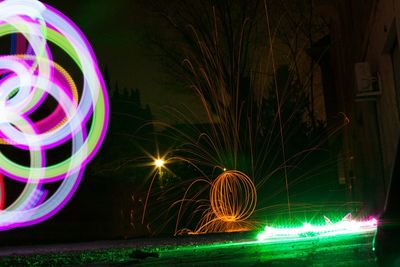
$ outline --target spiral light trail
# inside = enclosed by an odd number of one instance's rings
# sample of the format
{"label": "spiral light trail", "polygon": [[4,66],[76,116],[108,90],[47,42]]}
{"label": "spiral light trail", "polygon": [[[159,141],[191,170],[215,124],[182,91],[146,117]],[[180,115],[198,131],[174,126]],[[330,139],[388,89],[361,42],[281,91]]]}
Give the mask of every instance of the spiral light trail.
{"label": "spiral light trail", "polygon": [[[0,55],[0,145],[12,147],[29,152],[30,161],[28,166],[15,162],[0,151],[0,231],[38,223],[52,216],[66,204],[78,186],[86,164],[93,158],[103,141],[107,127],[109,113],[107,92],[93,51],[87,40],[75,24],[57,10],[38,1],[26,0],[8,0],[0,2],[0,38],[10,35],[14,44],[9,55]],[[82,88],[78,88],[71,76],[64,68],[53,60],[52,47],[57,47],[69,56],[82,73]],[[68,142],[72,144],[71,154],[56,164],[47,164],[46,151],[60,146]],[[5,205],[6,188],[2,177],[25,183],[20,195],[11,204]],[[57,102],[56,108],[45,117],[35,121],[31,115],[50,99]],[[49,195],[43,184],[61,180],[60,185],[56,191]]]}

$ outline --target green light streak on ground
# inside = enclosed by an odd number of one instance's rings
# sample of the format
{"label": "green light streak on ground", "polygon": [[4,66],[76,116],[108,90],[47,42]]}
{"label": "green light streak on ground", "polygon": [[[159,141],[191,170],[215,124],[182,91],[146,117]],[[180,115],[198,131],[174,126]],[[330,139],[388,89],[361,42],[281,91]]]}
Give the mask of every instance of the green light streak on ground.
{"label": "green light streak on ground", "polygon": [[336,223],[333,223],[327,218],[328,221],[323,225],[313,225],[309,223],[303,223],[303,226],[299,227],[272,227],[266,226],[264,231],[257,236],[258,241],[265,240],[267,241],[271,239],[282,238],[306,238],[312,236],[316,236],[323,237],[344,235],[361,233],[368,232],[375,232],[377,227],[377,220],[373,218],[369,220],[363,221],[349,220],[345,219],[340,221]]}
{"label": "green light streak on ground", "polygon": [[[126,266],[250,266],[353,266],[376,266],[372,249],[372,241],[374,233],[370,232],[350,233],[344,235],[320,236],[311,236],[304,238],[279,238],[262,241],[256,240],[257,233],[252,233],[224,235],[222,239],[231,240],[211,243],[209,236],[201,236],[181,237],[173,239],[175,245],[161,245],[154,240],[156,245],[148,247],[141,247],[135,244],[133,239],[131,245],[117,248],[110,244],[109,248],[95,249],[91,250],[24,256],[7,256],[0,259],[0,266],[30,265],[35,264],[43,266],[47,266],[60,264],[65,265],[101,265],[122,264]],[[168,239],[161,241],[168,243]]]}
{"label": "green light streak on ground", "polygon": [[[190,246],[182,246],[171,248],[160,248],[152,251],[157,252],[164,265],[175,265],[177,258],[182,265],[197,263],[203,261],[214,262],[218,262],[223,265],[228,264],[245,266],[248,265],[263,266],[268,263],[274,262],[280,266],[309,266],[375,266],[374,257],[372,250],[372,240],[373,232],[365,232],[361,233],[348,233],[344,235],[335,235],[322,237],[317,236],[302,238],[279,238],[262,241],[248,241],[225,243]],[[154,260],[153,264],[159,261]],[[151,266],[151,261],[147,263]]]}

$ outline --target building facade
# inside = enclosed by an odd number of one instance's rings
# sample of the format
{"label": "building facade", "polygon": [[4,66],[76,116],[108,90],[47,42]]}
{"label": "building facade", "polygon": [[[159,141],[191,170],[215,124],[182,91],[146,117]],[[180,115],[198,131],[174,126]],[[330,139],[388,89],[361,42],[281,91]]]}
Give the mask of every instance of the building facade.
{"label": "building facade", "polygon": [[321,57],[321,69],[323,74],[325,99],[328,125],[335,125],[338,114],[343,114],[348,122],[342,132],[340,146],[338,151],[339,165],[339,173],[347,186],[348,200],[364,202],[365,212],[379,214],[383,209],[389,185],[400,131],[400,0],[340,0],[319,6],[319,13],[328,20],[330,30],[329,41],[323,44],[326,49],[320,49],[325,52]]}

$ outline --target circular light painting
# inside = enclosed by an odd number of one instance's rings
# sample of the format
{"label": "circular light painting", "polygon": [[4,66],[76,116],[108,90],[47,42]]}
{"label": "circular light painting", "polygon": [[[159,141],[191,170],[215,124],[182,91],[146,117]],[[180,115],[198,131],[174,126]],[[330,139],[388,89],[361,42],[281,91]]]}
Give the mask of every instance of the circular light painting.
{"label": "circular light painting", "polygon": [[[38,1],[30,0],[8,0],[0,2],[0,42],[8,40],[10,53],[0,55],[0,231],[34,224],[42,221],[53,215],[65,205],[75,191],[83,174],[84,168],[96,153],[104,138],[108,122],[108,100],[105,86],[93,50],[85,37],[75,24],[57,10]],[[20,190],[11,190],[12,194],[19,194],[12,197],[8,196],[6,179],[14,180],[11,184],[19,186]]]}
{"label": "circular light painting", "polygon": [[213,183],[210,192],[210,202],[212,211],[218,219],[224,222],[242,222],[248,219],[253,213],[256,207],[257,197],[256,187],[251,179],[245,174],[239,171],[233,170],[226,171],[219,175]]}

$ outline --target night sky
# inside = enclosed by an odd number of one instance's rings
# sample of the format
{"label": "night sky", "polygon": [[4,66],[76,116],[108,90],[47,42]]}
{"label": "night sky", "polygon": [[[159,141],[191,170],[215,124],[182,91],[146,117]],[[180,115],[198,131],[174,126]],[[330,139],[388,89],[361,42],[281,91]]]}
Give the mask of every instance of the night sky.
{"label": "night sky", "polygon": [[[190,105],[192,110],[198,101],[190,89],[185,87],[166,74],[166,70],[163,68],[161,55],[152,41],[157,34],[163,33],[165,29],[164,25],[145,3],[140,3],[136,0],[120,0],[111,2],[104,0],[93,0],[81,1],[77,0],[61,1],[50,0],[43,2],[56,8],[76,23],[86,36],[94,49],[99,65],[102,71],[107,64],[113,89],[117,80],[119,88],[140,89],[143,105],[149,104],[155,119],[172,123],[177,122],[165,112],[165,107],[177,107],[177,105]],[[196,119],[201,120],[201,110],[199,105],[196,112],[199,114]]]}

